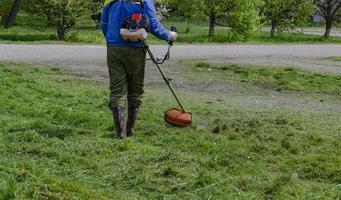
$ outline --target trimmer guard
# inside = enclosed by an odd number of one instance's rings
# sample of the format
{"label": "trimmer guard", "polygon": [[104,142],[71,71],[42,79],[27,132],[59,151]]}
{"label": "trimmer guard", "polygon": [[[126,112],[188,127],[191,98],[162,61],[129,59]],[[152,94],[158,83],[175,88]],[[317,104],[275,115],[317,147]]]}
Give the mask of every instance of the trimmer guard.
{"label": "trimmer guard", "polygon": [[192,113],[188,112],[183,112],[185,111],[175,108],[173,108],[169,110],[165,113],[165,121],[170,124],[173,125],[177,126],[182,127],[190,126],[192,123]]}

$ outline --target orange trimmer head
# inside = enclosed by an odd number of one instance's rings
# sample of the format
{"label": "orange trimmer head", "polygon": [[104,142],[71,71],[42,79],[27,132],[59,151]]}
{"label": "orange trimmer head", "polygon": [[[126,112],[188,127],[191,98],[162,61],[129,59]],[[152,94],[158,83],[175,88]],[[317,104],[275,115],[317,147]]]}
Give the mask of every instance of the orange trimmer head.
{"label": "orange trimmer head", "polygon": [[170,124],[173,125],[177,126],[182,127],[190,126],[192,123],[192,113],[188,112],[186,112],[182,110],[175,108],[173,108],[169,110],[165,113],[165,121]]}
{"label": "orange trimmer head", "polygon": [[[156,65],[164,80],[167,85],[181,108],[182,109],[173,108],[169,110],[165,113],[165,121],[170,124],[173,125],[180,127],[184,127],[189,126],[192,124],[192,113],[188,112],[186,112],[182,104],[176,94],[170,82],[171,82],[172,79],[167,76],[164,72],[161,66],[164,62],[170,58],[170,49],[173,44],[173,41],[170,41],[169,44],[168,51],[164,59],[161,59],[155,58],[148,45],[145,40],[144,42],[143,40],[143,48],[144,46],[146,52],[149,54],[150,58],[155,65]],[[171,30],[176,32],[176,28],[174,25]]]}

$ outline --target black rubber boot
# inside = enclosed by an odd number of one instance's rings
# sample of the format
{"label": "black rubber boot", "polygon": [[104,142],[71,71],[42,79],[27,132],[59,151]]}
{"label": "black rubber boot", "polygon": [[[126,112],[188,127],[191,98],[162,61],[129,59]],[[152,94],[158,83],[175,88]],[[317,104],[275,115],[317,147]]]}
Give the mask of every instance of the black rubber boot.
{"label": "black rubber boot", "polygon": [[126,132],[128,137],[129,137],[133,136],[134,128],[136,123],[140,105],[129,105],[128,108],[128,117],[126,127]]}
{"label": "black rubber boot", "polygon": [[125,130],[125,120],[124,111],[125,111],[123,107],[116,107],[112,109],[113,114],[114,122],[116,129],[116,137],[119,139],[123,139],[127,138],[127,136]]}

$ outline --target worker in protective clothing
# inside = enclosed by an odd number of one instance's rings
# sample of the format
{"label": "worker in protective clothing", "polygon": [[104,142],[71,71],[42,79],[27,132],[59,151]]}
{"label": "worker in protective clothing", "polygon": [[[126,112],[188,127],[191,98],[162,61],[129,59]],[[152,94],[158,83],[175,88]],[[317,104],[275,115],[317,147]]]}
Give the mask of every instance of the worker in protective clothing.
{"label": "worker in protective clothing", "polygon": [[[103,10],[101,20],[101,28],[107,42],[107,63],[109,71],[110,81],[110,100],[109,107],[113,113],[114,122],[116,129],[116,134],[117,138],[122,139],[132,136],[140,107],[142,103],[144,83],[146,56],[142,41],[128,41],[123,38],[120,32],[123,24],[131,15],[134,20],[141,15],[145,16],[148,20],[148,28],[153,35],[165,41],[175,41],[177,34],[166,29],[160,22],[156,14],[155,6],[152,0],[115,0],[106,4]],[[128,116],[126,122],[125,118],[125,110],[127,104]]]}

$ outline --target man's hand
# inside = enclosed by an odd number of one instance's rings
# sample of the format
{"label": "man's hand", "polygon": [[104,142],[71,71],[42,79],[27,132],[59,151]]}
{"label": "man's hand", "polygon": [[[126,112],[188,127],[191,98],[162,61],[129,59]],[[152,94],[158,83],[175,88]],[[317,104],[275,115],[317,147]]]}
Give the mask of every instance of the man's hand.
{"label": "man's hand", "polygon": [[177,39],[177,35],[178,35],[176,32],[172,31],[170,33],[172,38],[170,39],[173,41],[175,41]]}

